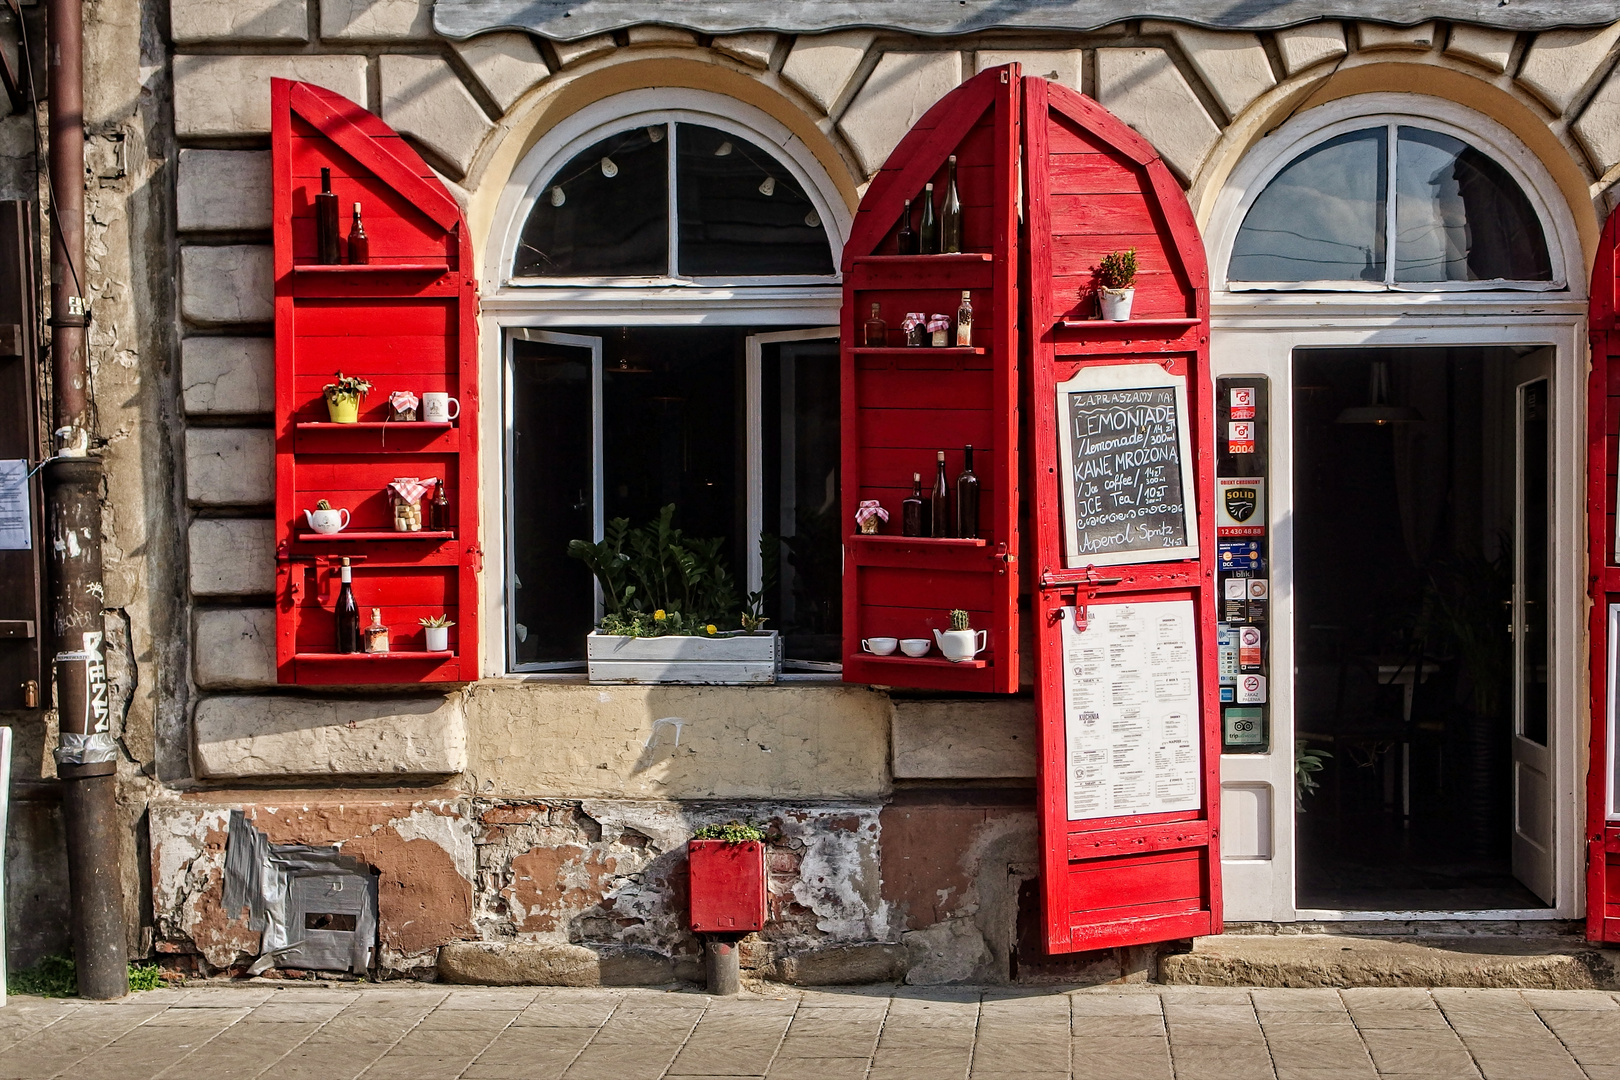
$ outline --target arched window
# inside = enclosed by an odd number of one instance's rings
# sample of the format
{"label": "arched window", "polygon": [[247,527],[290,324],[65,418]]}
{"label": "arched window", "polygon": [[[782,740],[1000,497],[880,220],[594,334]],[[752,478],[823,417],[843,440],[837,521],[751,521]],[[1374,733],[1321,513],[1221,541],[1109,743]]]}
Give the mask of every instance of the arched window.
{"label": "arched window", "polygon": [[543,179],[542,191],[522,229],[512,267],[515,278],[651,278],[737,279],[790,276],[829,276],[835,273],[831,247],[819,210],[788,167],[750,140],[709,126],[671,120],[618,131],[582,149]]}
{"label": "arched window", "polygon": [[1337,134],[1292,157],[1265,185],[1251,203],[1234,240],[1227,276],[1230,287],[1265,288],[1311,283],[1317,286],[1402,289],[1534,287],[1555,277],[1542,222],[1525,190],[1503,164],[1463,139],[1441,131],[1390,121]]}

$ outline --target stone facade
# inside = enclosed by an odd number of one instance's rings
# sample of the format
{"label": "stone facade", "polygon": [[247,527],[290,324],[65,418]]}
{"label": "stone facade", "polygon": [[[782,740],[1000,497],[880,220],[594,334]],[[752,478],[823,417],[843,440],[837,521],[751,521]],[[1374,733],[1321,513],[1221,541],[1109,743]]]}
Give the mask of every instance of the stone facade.
{"label": "stone facade", "polygon": [[[654,26],[563,42],[507,31],[451,43],[433,35],[430,0],[171,0],[166,18],[131,0],[108,0],[87,9],[87,124],[93,140],[88,288],[98,316],[90,334],[95,387],[110,469],[106,512],[108,616],[127,626],[139,675],[117,715],[131,840],[126,875],[131,947],[218,971],[242,967],[256,946],[245,925],[220,909],[226,813],[240,807],[277,842],[335,844],[375,866],[382,882],[383,970],[425,974],[443,961],[448,978],[537,970],[563,981],[696,977],[696,942],[683,926],[683,842],[697,825],[742,816],[769,824],[772,928],[749,944],[749,967],[791,981],[886,977],[925,983],[1057,976],[1030,955],[1037,854],[1033,806],[1035,735],[1030,701],[918,700],[867,689],[805,686],[767,690],[616,688],[492,679],[444,695],[300,694],[274,685],[272,264],[269,243],[269,79],[307,79],[364,104],[402,132],[453,185],[484,253],[492,206],[516,159],[511,147],[610,91],[709,80],[795,127],[852,201],[911,125],[971,73],[1011,60],[1097,98],[1155,145],[1200,208],[1249,141],[1360,65],[1403,65],[1418,84],[1440,75],[1532,122],[1591,200],[1571,207],[1586,222],[1606,213],[1620,156],[1620,75],[1611,70],[1620,26],[1520,34],[1487,26],[1429,23],[1407,29],[1329,20],[1258,35],[1135,21],[1081,34],[982,33],[929,41],[864,30],[796,37],[761,31],[712,39]],[[60,881],[58,817],[44,786],[24,792],[11,914],[47,931],[12,930],[24,963],[60,947],[60,889],[19,883]],[[9,192],[36,193],[26,119],[0,120],[0,178]],[[19,776],[48,774],[43,715],[8,716],[26,745]],[[1060,970],[1069,977],[1126,978],[1135,960],[1105,955]],[[137,829],[149,845],[152,924],[141,925],[141,889]],[[441,787],[400,792],[368,786],[408,781]]]}

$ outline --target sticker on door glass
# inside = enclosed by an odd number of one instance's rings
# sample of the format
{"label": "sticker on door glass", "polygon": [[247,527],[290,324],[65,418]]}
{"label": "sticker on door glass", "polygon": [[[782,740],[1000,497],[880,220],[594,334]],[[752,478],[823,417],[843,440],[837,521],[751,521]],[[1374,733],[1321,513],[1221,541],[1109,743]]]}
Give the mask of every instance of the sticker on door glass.
{"label": "sticker on door glass", "polygon": [[1264,478],[1217,478],[1216,483],[1216,520],[1217,536],[1224,539],[1247,536],[1262,536],[1265,530]]}
{"label": "sticker on door glass", "polygon": [[1190,599],[1128,604],[1092,604],[1085,629],[1076,629],[1073,608],[1067,608],[1062,626],[1068,814],[1070,820],[1196,809],[1201,798],[1198,686],[1195,607]]}
{"label": "sticker on door glass", "polygon": [[1256,409],[1257,401],[1256,388],[1251,386],[1231,387],[1229,391],[1229,419],[1234,420],[1252,420],[1256,418]]}
{"label": "sticker on door glass", "polygon": [[1255,422],[1251,420],[1233,421],[1228,423],[1227,450],[1228,454],[1250,454],[1255,453]]}

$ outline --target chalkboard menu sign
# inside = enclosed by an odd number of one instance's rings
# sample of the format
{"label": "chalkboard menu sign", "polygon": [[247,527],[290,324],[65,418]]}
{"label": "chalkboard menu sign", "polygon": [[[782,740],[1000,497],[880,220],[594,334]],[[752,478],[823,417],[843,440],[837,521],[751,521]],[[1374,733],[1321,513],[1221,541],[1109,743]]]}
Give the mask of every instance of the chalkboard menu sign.
{"label": "chalkboard menu sign", "polygon": [[1059,458],[1065,526],[1065,566],[1070,567],[1189,559],[1199,557],[1194,488],[1195,464],[1191,451],[1185,377],[1168,374],[1158,363],[1088,367],[1057,388],[1060,447]]}

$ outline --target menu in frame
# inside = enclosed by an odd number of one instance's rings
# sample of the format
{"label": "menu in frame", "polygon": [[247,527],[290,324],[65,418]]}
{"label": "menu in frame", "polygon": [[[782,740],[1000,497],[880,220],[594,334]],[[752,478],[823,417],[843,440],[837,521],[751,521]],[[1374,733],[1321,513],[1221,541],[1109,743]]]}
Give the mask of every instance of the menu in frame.
{"label": "menu in frame", "polygon": [[1068,816],[1070,821],[1198,809],[1201,803],[1200,734],[1195,605],[1191,599],[1132,603],[1091,604],[1085,628],[1077,628],[1074,607],[1065,608],[1062,626],[1063,678]]}
{"label": "menu in frame", "polygon": [[1067,567],[1196,559],[1199,552],[1194,490],[1196,463],[1191,451],[1186,380],[1155,363],[1088,366],[1057,387],[1060,484],[1064,517],[1064,559]]}

